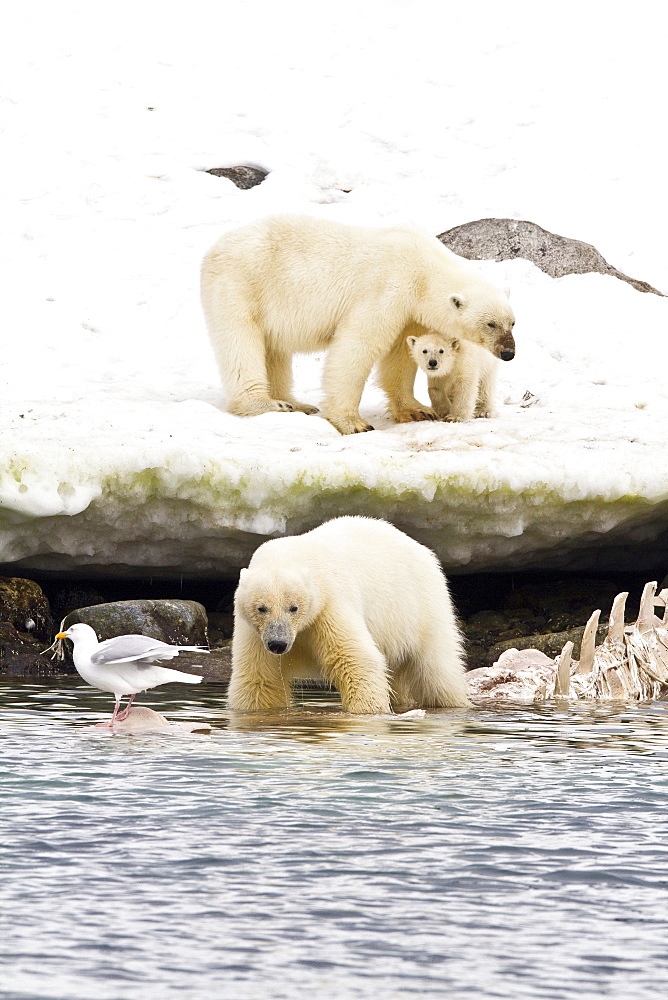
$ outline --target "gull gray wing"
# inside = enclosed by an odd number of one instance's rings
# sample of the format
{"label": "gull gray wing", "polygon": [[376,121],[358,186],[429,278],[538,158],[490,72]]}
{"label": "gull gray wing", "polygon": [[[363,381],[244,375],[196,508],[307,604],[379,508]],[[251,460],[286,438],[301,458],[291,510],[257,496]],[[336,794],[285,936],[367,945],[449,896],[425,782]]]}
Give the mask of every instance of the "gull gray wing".
{"label": "gull gray wing", "polygon": [[116,637],[103,641],[90,656],[91,663],[102,665],[124,662],[139,661],[154,657],[170,658],[178,654],[179,648],[149,637],[137,634],[130,634]]}

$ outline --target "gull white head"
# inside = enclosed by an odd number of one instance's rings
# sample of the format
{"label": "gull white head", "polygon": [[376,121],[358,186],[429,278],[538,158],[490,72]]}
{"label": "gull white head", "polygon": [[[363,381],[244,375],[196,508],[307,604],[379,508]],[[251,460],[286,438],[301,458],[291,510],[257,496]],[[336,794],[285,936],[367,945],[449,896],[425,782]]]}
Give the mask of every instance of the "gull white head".
{"label": "gull white head", "polygon": [[87,624],[83,623],[75,623],[66,630],[56,634],[55,639],[62,639],[69,638],[74,643],[82,641],[91,641],[97,643],[97,636],[93,628]]}

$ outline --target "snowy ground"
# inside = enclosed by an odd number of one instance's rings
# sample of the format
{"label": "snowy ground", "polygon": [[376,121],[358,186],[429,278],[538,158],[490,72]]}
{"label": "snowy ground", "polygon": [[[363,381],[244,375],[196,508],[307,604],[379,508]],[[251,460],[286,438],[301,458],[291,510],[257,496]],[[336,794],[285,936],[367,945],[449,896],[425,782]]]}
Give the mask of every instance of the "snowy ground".
{"label": "snowy ground", "polygon": [[[144,567],[147,572],[224,573],[243,563],[259,540],[272,532],[301,530],[337,513],[358,512],[390,517],[436,549],[449,569],[618,564],[629,558],[628,545],[659,537],[667,520],[668,301],[598,274],[552,280],[524,261],[479,265],[491,278],[509,286],[517,320],[517,360],[502,366],[499,418],[460,425],[391,425],[380,394],[370,385],[361,410],[377,431],[343,438],[322,418],[287,413],[240,420],[227,414],[201,316],[197,288],[200,257],[223,230],[275,211],[297,211],[360,224],[417,223],[434,233],[486,216],[526,218],[552,231],[593,244],[618,268],[667,292],[663,43],[655,4],[635,4],[632,23],[605,4],[560,4],[558,12],[525,3],[343,2],[331,9],[307,3],[158,4],[153,1],[109,7],[80,4],[13,6],[0,41],[2,160],[0,259],[3,276],[4,333],[0,362],[0,563],[22,567]],[[255,162],[272,171],[264,184],[245,192],[203,168]],[[318,403],[320,358],[299,360],[298,397]],[[521,405],[528,390],[536,405]]]}

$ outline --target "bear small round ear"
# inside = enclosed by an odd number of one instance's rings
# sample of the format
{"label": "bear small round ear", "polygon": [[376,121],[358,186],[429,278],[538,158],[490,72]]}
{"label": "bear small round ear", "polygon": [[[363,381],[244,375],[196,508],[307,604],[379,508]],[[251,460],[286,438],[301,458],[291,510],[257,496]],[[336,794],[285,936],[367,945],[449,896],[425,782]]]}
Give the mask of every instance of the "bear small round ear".
{"label": "bear small round ear", "polygon": [[455,294],[450,294],[450,300],[453,305],[456,309],[463,309],[465,306],[465,301],[461,295]]}
{"label": "bear small round ear", "polygon": [[454,351],[459,351],[461,344],[460,340],[458,339],[453,339],[451,342],[451,346]]}
{"label": "bear small round ear", "polygon": [[243,567],[240,571],[239,577],[240,581],[244,578],[244,576],[248,574],[248,569]]}
{"label": "bear small round ear", "polygon": [[417,341],[416,337],[411,335],[407,337],[407,342],[410,348],[414,347]]}

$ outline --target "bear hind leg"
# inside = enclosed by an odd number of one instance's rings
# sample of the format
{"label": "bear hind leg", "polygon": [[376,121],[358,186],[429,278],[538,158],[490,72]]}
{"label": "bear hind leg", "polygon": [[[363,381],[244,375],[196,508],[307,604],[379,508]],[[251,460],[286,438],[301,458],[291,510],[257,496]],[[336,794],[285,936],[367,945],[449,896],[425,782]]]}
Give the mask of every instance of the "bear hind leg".
{"label": "bear hind leg", "polygon": [[243,317],[223,331],[215,329],[211,333],[211,340],[217,359],[222,380],[228,394],[227,411],[238,416],[253,416],[272,411],[291,411],[295,408],[289,400],[273,397],[267,370],[267,361],[264,335],[261,329],[248,318]]}
{"label": "bear hind leg", "polygon": [[270,350],[267,354],[266,366],[269,384],[269,390],[272,398],[287,402],[293,410],[311,414],[319,412],[318,408],[309,404],[301,403],[294,399],[292,384],[292,360],[291,355]]}
{"label": "bear hind leg", "polygon": [[404,711],[414,707],[419,707],[418,702],[415,697],[411,682],[411,663],[403,664],[393,672],[391,680],[391,706],[393,711],[403,710]]}
{"label": "bear hind leg", "polygon": [[466,678],[461,641],[456,631],[454,637],[442,622],[439,631],[423,637],[421,645],[405,663],[403,669],[405,676],[404,684],[408,686],[414,704],[420,707],[444,708],[469,707],[470,703],[467,692]]}

